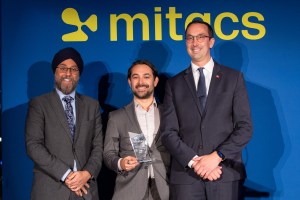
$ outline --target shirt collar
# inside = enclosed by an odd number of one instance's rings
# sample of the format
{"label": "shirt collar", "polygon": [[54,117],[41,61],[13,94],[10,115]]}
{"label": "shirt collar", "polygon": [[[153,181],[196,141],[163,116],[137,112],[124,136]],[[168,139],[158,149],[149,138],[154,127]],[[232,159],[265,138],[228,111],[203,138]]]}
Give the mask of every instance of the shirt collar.
{"label": "shirt collar", "polygon": [[[134,104],[135,108],[142,108],[140,104],[136,101],[134,99]],[[150,108],[152,106],[157,107],[157,103],[155,97],[151,105],[150,104]]]}
{"label": "shirt collar", "polygon": [[68,95],[63,94],[58,88],[55,88],[57,93],[59,96],[62,102],[62,98],[66,96],[71,96],[74,100],[75,98],[75,93],[77,92],[74,91]]}
{"label": "shirt collar", "polygon": [[207,63],[203,66],[198,66],[192,62],[191,61],[191,65],[193,73],[199,73],[197,72],[199,67],[203,67],[203,68],[211,73],[212,73],[214,65],[214,61],[213,61],[212,57],[211,57],[208,63]]}

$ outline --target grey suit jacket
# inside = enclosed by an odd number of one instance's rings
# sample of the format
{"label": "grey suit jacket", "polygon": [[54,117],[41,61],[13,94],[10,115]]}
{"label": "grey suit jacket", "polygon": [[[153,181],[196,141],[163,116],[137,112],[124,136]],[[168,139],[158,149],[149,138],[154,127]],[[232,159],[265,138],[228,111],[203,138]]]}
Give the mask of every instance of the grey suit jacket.
{"label": "grey suit jacket", "polygon": [[[142,200],[148,187],[148,166],[145,164],[140,164],[134,169],[128,172],[120,172],[118,169],[118,159],[128,156],[135,156],[129,137],[129,132],[138,133],[142,133],[135,113],[134,102],[131,102],[130,104],[120,109],[110,113],[105,139],[104,150],[104,160],[106,165],[112,170],[118,173],[116,180],[115,189],[113,197],[114,200],[124,199],[137,200]],[[165,200],[169,199],[169,193],[168,178],[170,158],[169,154],[161,142],[159,130],[152,144],[150,151],[150,155],[153,161],[152,164],[153,166],[156,184],[161,198]]]}
{"label": "grey suit jacket", "polygon": [[190,184],[200,179],[188,165],[189,161],[196,155],[200,156],[209,154],[216,150],[220,150],[226,157],[225,161],[221,163],[223,172],[221,177],[218,181],[225,182],[244,179],[246,177],[245,168],[242,159],[242,151],[252,136],[252,124],[247,93],[242,73],[221,65],[215,62],[205,109],[202,114],[200,110],[200,102],[197,96],[195,84],[191,67],[188,68],[169,80],[166,85],[164,104],[162,111],[161,128],[163,144],[167,147],[172,156],[171,175],[170,182],[173,184]]}
{"label": "grey suit jacket", "polygon": [[[34,98],[30,101],[29,106],[26,123],[26,148],[28,156],[34,161],[34,173],[31,197],[32,200],[68,200],[71,192],[61,180],[62,177],[68,169],[72,169],[74,165],[74,158],[77,162],[77,170],[87,170],[94,178],[98,176],[102,163],[103,144],[102,127],[99,103],[91,98],[77,93],[75,97],[76,111],[76,126],[74,142],[72,142],[63,106],[56,91]],[[90,180],[90,189],[84,199],[89,199],[98,200],[98,189],[96,179]]]}

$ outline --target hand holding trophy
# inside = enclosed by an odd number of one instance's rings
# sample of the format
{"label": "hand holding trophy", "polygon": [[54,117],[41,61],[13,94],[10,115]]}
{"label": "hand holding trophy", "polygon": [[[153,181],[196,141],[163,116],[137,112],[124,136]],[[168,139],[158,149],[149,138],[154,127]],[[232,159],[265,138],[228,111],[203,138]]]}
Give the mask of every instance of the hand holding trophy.
{"label": "hand holding trophy", "polygon": [[151,162],[151,159],[149,153],[149,148],[147,144],[146,138],[145,138],[144,134],[140,134],[129,132],[130,140],[135,154],[138,161],[138,162],[143,163],[147,163]]}

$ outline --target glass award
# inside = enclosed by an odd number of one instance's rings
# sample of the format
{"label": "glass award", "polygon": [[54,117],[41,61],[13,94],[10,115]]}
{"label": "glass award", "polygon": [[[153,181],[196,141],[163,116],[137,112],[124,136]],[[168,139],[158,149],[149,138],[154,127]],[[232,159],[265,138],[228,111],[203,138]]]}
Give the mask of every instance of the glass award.
{"label": "glass award", "polygon": [[149,155],[149,148],[147,144],[146,138],[145,138],[144,134],[140,134],[129,132],[130,139],[131,143],[132,146],[136,157],[138,161],[138,162],[143,163],[151,162],[151,159]]}

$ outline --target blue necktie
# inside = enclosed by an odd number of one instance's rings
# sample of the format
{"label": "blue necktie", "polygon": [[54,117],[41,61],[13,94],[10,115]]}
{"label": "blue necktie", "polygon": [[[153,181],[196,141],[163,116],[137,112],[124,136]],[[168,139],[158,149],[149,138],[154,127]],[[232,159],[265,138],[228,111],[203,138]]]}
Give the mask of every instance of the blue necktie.
{"label": "blue necktie", "polygon": [[200,75],[198,83],[197,91],[197,95],[200,101],[200,104],[201,112],[203,112],[206,102],[206,90],[205,77],[203,71],[204,68],[198,68]]}
{"label": "blue necktie", "polygon": [[66,104],[65,109],[65,113],[67,118],[68,126],[69,126],[70,132],[72,139],[74,139],[75,129],[74,119],[74,115],[72,105],[71,103],[73,99],[71,96],[67,96],[63,97],[63,102],[64,100]]}

